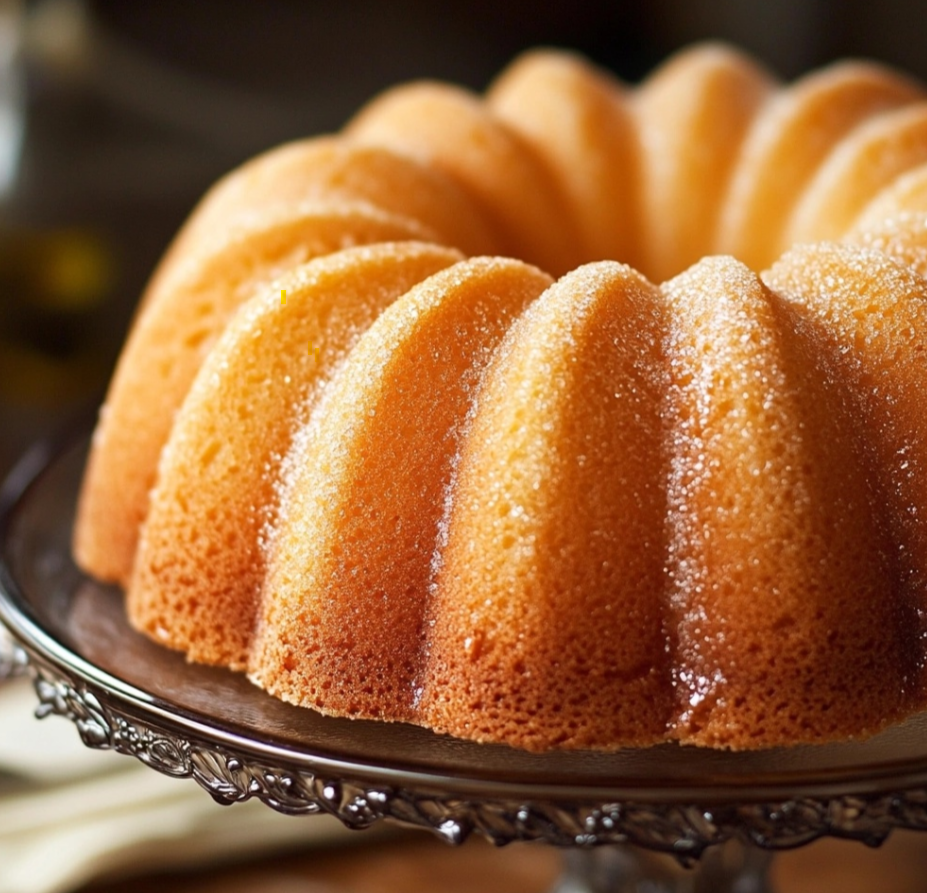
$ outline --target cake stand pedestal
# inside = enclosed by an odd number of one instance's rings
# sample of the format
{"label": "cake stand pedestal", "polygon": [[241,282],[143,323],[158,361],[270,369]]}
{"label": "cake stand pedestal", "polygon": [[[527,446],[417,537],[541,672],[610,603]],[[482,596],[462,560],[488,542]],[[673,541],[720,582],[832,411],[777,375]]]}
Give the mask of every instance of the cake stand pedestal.
{"label": "cake stand pedestal", "polygon": [[222,804],[257,798],[275,810],[293,815],[332,814],[354,829],[388,819],[425,829],[456,845],[475,832],[500,845],[515,841],[537,841],[565,848],[567,870],[556,893],[661,893],[665,891],[760,893],[771,852],[831,835],[878,845],[894,828],[927,829],[927,713],[867,741],[732,754],[669,744],[608,754],[587,752],[527,753],[505,747],[461,741],[410,726],[328,718],[278,702],[227,670],[197,666],[135,634],[126,624],[119,591],[83,577],[68,557],[71,523],[87,439],[85,431],[65,443],[38,446],[18,465],[0,494],[0,644],[0,677],[26,672],[33,680],[40,718],[54,713],[72,721],[85,745],[129,754],[162,774],[193,779]]}

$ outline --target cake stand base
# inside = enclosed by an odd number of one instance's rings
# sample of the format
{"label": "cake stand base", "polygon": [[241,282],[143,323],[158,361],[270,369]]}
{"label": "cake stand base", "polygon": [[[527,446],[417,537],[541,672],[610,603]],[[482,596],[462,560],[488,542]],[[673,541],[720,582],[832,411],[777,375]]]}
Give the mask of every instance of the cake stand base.
{"label": "cake stand base", "polygon": [[565,871],[550,893],[770,893],[767,878],[773,853],[732,841],[706,852],[699,863],[689,868],[680,867],[671,857],[657,855],[637,848],[618,846],[564,851]]}

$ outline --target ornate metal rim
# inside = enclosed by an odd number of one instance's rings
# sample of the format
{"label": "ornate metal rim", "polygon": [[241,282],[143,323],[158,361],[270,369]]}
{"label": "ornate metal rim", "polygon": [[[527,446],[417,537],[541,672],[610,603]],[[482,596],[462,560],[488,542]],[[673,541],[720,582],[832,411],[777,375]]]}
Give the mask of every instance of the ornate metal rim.
{"label": "ornate metal rim", "polygon": [[277,811],[292,815],[330,814],[348,827],[361,830],[385,818],[429,830],[451,844],[460,844],[474,831],[498,846],[515,841],[541,841],[561,847],[629,844],[672,855],[684,862],[698,859],[705,850],[733,838],[768,849],[794,848],[826,836],[859,840],[871,846],[880,844],[894,828],[927,830],[927,788],[857,796],[812,797],[720,806],[704,803],[664,803],[518,798],[467,798],[458,793],[411,786],[380,784],[344,773],[309,770],[266,760],[217,742],[180,732],[168,722],[138,714],[111,693],[89,685],[18,644],[6,646],[7,664],[30,674],[38,698],[37,717],[62,716],[74,723],[85,746],[130,755],[156,771],[178,778],[192,778],[219,803],[228,804],[256,798]]}
{"label": "ornate metal rim", "polygon": [[[640,791],[529,784],[400,770],[286,750],[263,741],[236,736],[199,718],[165,708],[163,702],[95,668],[45,631],[23,607],[21,594],[8,568],[0,562],[0,617],[10,635],[0,626],[0,678],[26,673],[31,677],[38,699],[37,716],[59,715],[73,721],[85,746],[131,755],[153,769],[174,777],[192,778],[218,802],[227,804],[256,798],[277,811],[292,815],[331,814],[351,828],[365,828],[385,818],[425,829],[456,845],[475,832],[498,844],[535,839],[566,848],[628,843],[686,861],[698,859],[705,850],[733,838],[768,849],[794,848],[825,836],[855,839],[877,846],[895,828],[927,830],[927,766],[907,768],[883,779],[861,778],[858,785],[822,783],[818,790],[756,789],[737,797],[729,790],[702,797],[679,797],[671,790],[658,797]],[[55,454],[45,447],[17,470],[0,499],[8,515]],[[0,539],[7,522],[0,520]]]}

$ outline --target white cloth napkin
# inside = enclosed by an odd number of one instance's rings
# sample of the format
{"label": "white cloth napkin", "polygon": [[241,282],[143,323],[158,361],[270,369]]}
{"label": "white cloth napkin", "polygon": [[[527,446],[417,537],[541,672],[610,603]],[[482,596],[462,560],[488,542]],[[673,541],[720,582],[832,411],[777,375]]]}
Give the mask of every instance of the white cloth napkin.
{"label": "white cloth napkin", "polygon": [[67,893],[94,878],[156,869],[182,868],[299,846],[321,845],[358,838],[330,816],[286,817],[255,801],[222,807],[190,779],[167,778],[130,757],[84,747],[71,723],[55,716],[39,721],[33,713],[37,700],[27,679],[0,682],[0,892],[5,893]]}

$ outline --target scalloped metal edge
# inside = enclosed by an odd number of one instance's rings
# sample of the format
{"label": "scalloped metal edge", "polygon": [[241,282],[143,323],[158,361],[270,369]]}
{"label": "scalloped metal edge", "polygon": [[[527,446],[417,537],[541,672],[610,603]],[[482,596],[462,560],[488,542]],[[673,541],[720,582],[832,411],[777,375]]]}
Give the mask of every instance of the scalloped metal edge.
{"label": "scalloped metal edge", "polygon": [[4,626],[0,623],[0,683],[7,679],[26,674],[27,670],[28,660],[26,652],[16,644]]}
{"label": "scalloped metal edge", "polygon": [[685,864],[698,860],[707,849],[733,839],[770,850],[798,847],[825,836],[858,840],[872,846],[880,845],[893,829],[927,830],[927,788],[863,796],[848,796],[751,803],[720,807],[694,803],[669,805],[640,802],[569,802],[505,800],[470,800],[433,790],[388,787],[349,777],[326,777],[304,770],[273,765],[183,734],[167,726],[158,727],[113,702],[113,698],[41,659],[10,639],[0,624],[0,678],[28,673],[38,697],[37,717],[62,716],[74,723],[85,746],[131,755],[153,769],[170,776],[192,778],[219,803],[229,804],[255,798],[277,811],[293,815],[330,814],[352,829],[362,829],[386,819],[429,830],[450,844],[462,844],[474,831],[498,846],[517,841],[540,841],[565,848],[625,844],[672,855]]}

